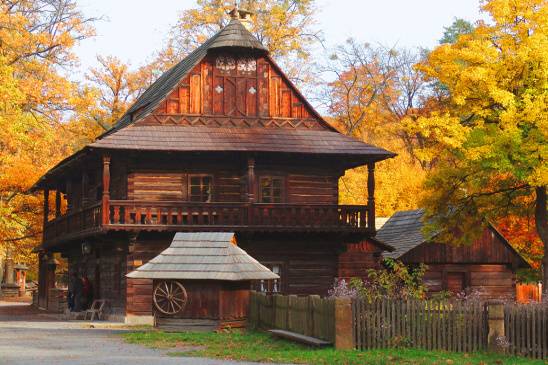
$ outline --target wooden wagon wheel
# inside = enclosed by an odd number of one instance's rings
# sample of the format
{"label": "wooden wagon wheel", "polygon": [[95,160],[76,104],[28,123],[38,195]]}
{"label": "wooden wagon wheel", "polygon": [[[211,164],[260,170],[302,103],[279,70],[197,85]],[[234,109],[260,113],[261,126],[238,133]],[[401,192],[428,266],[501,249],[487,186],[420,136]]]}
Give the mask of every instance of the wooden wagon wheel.
{"label": "wooden wagon wheel", "polygon": [[186,290],[182,284],[176,281],[161,281],[156,287],[153,293],[153,299],[156,309],[162,313],[168,315],[173,315],[182,311],[185,307],[188,299]]}

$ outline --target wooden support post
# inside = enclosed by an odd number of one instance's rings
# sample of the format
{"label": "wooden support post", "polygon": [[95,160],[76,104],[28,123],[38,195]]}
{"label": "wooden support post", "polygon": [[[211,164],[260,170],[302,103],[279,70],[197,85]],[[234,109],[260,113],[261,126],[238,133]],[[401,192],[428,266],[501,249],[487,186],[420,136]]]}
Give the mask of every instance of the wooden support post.
{"label": "wooden support post", "polygon": [[368,197],[367,201],[368,201],[367,228],[373,232],[376,230],[375,225],[375,199],[374,195],[375,191],[375,178],[374,176],[375,164],[372,162],[367,165],[368,167],[368,178],[367,183]]}
{"label": "wooden support post", "polygon": [[110,198],[110,156],[104,154],[103,159],[103,182],[102,205],[102,220],[103,224],[108,225],[110,216],[109,202]]}
{"label": "wooden support post", "polygon": [[84,207],[88,204],[88,173],[84,170],[82,174],[81,189],[81,206]]}
{"label": "wooden support post", "polygon": [[48,222],[49,210],[49,189],[45,188],[47,189],[44,189],[43,206],[43,215],[44,213],[43,220],[43,231],[45,234],[45,228]]}
{"label": "wooden support post", "polygon": [[505,350],[499,340],[505,336],[504,311],[504,306],[503,302],[499,301],[492,301],[487,304],[488,328],[488,350],[496,352],[504,352]]}
{"label": "wooden support post", "polygon": [[68,212],[72,211],[73,207],[73,200],[74,198],[72,192],[72,180],[69,178],[66,182],[66,187],[67,207],[67,212]]}
{"label": "wooden support post", "polygon": [[336,298],[335,301],[335,348],[347,350],[354,348],[352,314],[352,300],[349,298]]}
{"label": "wooden support post", "polygon": [[56,190],[55,201],[55,217],[58,218],[61,214],[61,193],[59,189]]}
{"label": "wooden support post", "polygon": [[248,158],[248,193],[247,191],[248,197],[248,201],[253,204],[256,200],[255,193],[255,160],[253,157],[249,157],[251,158]]}

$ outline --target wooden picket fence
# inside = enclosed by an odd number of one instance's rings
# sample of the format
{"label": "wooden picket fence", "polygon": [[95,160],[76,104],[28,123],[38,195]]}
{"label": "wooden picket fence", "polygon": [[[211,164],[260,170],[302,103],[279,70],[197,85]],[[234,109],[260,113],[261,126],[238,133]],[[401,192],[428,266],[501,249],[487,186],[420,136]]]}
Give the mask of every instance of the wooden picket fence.
{"label": "wooden picket fence", "polygon": [[487,315],[484,305],[478,302],[466,303],[454,301],[416,300],[401,301],[385,299],[372,302],[362,299],[355,299],[353,305],[354,337],[357,349],[370,349],[405,346],[435,350],[462,351],[469,352],[487,349]]}
{"label": "wooden picket fence", "polygon": [[281,329],[325,340],[330,342],[334,342],[335,336],[335,319],[334,317],[335,303],[334,299],[322,298],[316,295],[301,297],[294,295],[285,296],[281,295],[268,295],[252,291],[250,295],[248,325],[253,328],[274,329]]}
{"label": "wooden picket fence", "polygon": [[515,304],[506,304],[504,310],[505,332],[505,339],[500,339],[507,342],[508,350],[511,354],[541,359],[548,358],[548,305],[544,304]]}

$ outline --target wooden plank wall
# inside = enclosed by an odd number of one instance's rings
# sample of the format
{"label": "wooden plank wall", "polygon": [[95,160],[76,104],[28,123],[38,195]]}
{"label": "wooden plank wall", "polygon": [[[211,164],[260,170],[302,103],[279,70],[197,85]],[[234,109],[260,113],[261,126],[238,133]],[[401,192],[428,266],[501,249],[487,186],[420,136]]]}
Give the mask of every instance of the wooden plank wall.
{"label": "wooden plank wall", "polygon": [[[161,317],[172,318],[201,319],[219,319],[220,314],[219,307],[220,302],[219,302],[221,287],[221,282],[217,281],[194,280],[180,281],[185,288],[188,298],[186,306],[183,311],[171,316],[165,315],[155,310],[156,315]],[[156,280],[154,282],[154,287],[161,282]],[[152,290],[150,295],[152,298]]]}
{"label": "wooden plank wall", "polygon": [[367,272],[370,269],[378,269],[381,265],[381,250],[375,245],[366,241],[356,243],[351,243],[346,245],[346,250],[339,255],[338,260],[338,278],[348,280],[355,277],[365,279],[368,277]]}
{"label": "wooden plank wall", "polygon": [[505,265],[475,265],[471,264],[455,265],[449,264],[445,265],[439,264],[428,264],[429,268],[424,276],[424,280],[429,292],[434,293],[447,289],[446,279],[448,273],[464,273],[465,287],[470,289],[479,291],[483,299],[512,299],[515,295],[515,275],[512,270]]}
{"label": "wooden plank wall", "polygon": [[[146,232],[139,235],[132,245],[130,243],[127,259],[127,273],[146,263],[168,247],[172,241],[174,233],[150,233]],[[126,303],[126,313],[136,315],[152,315],[152,295],[153,285],[152,280],[144,279],[132,279],[128,278],[126,294],[127,298]]]}
{"label": "wooden plank wall", "polygon": [[263,57],[256,59],[256,69],[246,69],[239,67],[241,62],[249,62],[249,56],[226,54],[220,57],[234,57],[237,66],[229,70],[216,67],[216,56],[208,56],[187,75],[183,79],[178,86],[156,109],[155,114],[169,114],[212,115],[242,117],[259,117],[310,118],[313,114],[306,106],[301,98],[271,62]]}
{"label": "wooden plank wall", "polygon": [[180,172],[160,172],[142,171],[140,172],[133,172],[128,174],[127,186],[128,194],[128,199],[133,200],[154,200],[187,201],[187,174]]}
{"label": "wooden plank wall", "polygon": [[506,245],[501,240],[491,229],[486,228],[479,239],[478,239],[468,246],[453,246],[445,244],[433,243],[427,243],[419,246],[405,254],[401,259],[406,263],[446,263],[461,264],[466,263],[489,264],[514,264],[516,261],[516,254]]}
{"label": "wooden plank wall", "polygon": [[[213,202],[245,202],[247,198],[247,174],[245,162],[232,159],[215,162],[205,159],[194,159],[190,161],[177,159],[173,162],[154,162],[147,158],[140,161],[133,160],[127,168],[127,199],[144,200],[163,200],[188,201],[188,174],[207,174],[213,176]],[[256,192],[261,176],[279,176],[285,179],[285,199],[286,203],[333,204],[338,204],[338,180],[340,172],[334,169],[326,171],[314,166],[301,165],[295,166],[285,166],[278,163],[258,160],[256,164]]]}
{"label": "wooden plank wall", "polygon": [[288,197],[288,201],[292,203],[312,203],[337,204],[338,200],[338,177],[328,173],[322,173],[324,174],[318,173],[291,173],[287,175]]}
{"label": "wooden plank wall", "polygon": [[329,241],[316,238],[290,239],[286,237],[278,240],[266,238],[262,239],[239,240],[238,244],[250,255],[262,263],[272,263],[282,265],[282,293],[287,294],[296,294],[301,295],[310,294],[327,295],[328,290],[332,287],[336,276],[338,267],[337,262],[339,246],[335,239]]}

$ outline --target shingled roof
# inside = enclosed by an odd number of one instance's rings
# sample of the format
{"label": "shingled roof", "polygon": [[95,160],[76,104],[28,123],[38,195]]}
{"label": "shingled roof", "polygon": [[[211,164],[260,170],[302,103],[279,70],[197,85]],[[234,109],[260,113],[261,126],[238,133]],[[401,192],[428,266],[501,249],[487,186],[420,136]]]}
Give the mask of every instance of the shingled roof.
{"label": "shingled roof", "polygon": [[169,247],[147,263],[126,276],[130,278],[151,279],[181,279],[238,281],[279,279],[279,276],[275,274],[256,260],[235,244],[235,234],[224,232],[178,232]]}
{"label": "shingled roof", "polygon": [[206,151],[257,152],[276,152],[345,155],[353,155],[360,154],[370,156],[372,160],[379,159],[384,159],[389,152],[381,148],[376,147],[339,133],[325,130],[302,130],[251,128],[245,128],[178,126],[138,126],[132,125],[93,143],[90,147],[114,149],[202,152]]}
{"label": "shingled roof", "polygon": [[395,250],[384,254],[383,256],[396,259],[399,258],[407,252],[425,242],[426,240],[422,232],[423,225],[422,220],[425,211],[419,208],[418,210],[404,211],[397,212],[388,219],[377,232],[376,239],[389,245],[395,248]]}

